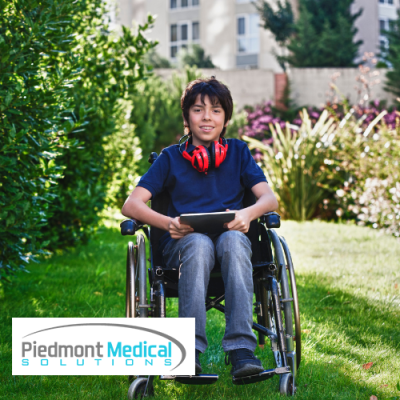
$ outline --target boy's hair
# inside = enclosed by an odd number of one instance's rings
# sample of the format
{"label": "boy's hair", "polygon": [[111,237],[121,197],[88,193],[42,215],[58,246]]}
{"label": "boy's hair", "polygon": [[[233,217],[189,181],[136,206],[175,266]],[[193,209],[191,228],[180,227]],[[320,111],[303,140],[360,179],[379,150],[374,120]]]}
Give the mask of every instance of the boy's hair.
{"label": "boy's hair", "polygon": [[[201,94],[201,101],[204,105],[204,98],[207,94],[213,105],[220,103],[225,113],[225,119],[224,124],[231,119],[233,110],[233,103],[230,91],[227,86],[218,81],[214,76],[210,78],[199,78],[189,83],[183,93],[181,99],[181,107],[184,119],[189,123],[189,109],[195,102],[198,95]],[[224,127],[219,137],[223,137],[227,129]],[[188,134],[191,135],[190,128]]]}

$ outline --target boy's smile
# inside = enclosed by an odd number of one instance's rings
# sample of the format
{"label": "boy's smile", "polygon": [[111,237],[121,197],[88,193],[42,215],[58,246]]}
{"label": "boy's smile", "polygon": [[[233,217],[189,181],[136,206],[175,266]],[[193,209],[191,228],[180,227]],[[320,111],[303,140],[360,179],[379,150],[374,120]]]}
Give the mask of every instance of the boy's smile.
{"label": "boy's smile", "polygon": [[209,98],[209,96],[205,95],[204,100],[204,105],[201,101],[201,95],[199,94],[196,99],[195,103],[190,107],[189,114],[189,122],[185,121],[185,125],[188,125],[192,133],[192,145],[197,146],[203,145],[204,146],[209,147],[212,141],[217,141],[219,138],[223,128],[227,126],[229,122],[224,123],[225,119],[225,112],[220,103],[212,104]]}

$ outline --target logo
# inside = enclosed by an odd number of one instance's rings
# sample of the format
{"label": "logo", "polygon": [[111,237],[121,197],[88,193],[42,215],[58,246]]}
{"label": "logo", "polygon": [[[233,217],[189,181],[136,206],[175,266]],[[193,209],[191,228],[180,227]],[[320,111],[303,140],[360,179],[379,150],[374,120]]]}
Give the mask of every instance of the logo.
{"label": "logo", "polygon": [[157,318],[151,319],[89,318],[12,318],[12,375],[180,375],[195,375],[195,325],[194,318]]}

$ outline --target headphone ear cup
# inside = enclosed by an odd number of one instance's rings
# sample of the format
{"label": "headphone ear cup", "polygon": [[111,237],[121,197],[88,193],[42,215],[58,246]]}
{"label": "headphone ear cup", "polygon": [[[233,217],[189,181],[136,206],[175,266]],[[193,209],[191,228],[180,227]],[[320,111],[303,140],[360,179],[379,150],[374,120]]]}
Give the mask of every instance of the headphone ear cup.
{"label": "headphone ear cup", "polygon": [[215,168],[218,168],[223,161],[225,160],[226,156],[226,147],[221,144],[217,142],[215,144]]}
{"label": "headphone ear cup", "polygon": [[192,164],[195,169],[200,172],[206,172],[209,170],[210,164],[210,155],[206,147],[202,146],[197,146],[193,152],[193,159]]}

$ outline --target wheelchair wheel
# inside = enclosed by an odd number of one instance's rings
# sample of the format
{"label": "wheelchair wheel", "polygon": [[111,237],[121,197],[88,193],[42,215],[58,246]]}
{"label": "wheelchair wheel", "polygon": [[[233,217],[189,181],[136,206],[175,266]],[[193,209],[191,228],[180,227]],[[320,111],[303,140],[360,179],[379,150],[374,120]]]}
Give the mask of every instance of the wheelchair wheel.
{"label": "wheelchair wheel", "polygon": [[289,280],[291,292],[293,300],[294,321],[295,325],[295,332],[296,354],[296,360],[297,368],[298,370],[301,362],[301,332],[300,317],[298,297],[295,275],[294,268],[290,252],[287,244],[285,239],[281,235],[280,240],[284,251],[289,273]]}
{"label": "wheelchair wheel", "polygon": [[136,245],[135,247],[132,242],[129,242],[128,247],[127,259],[126,280],[126,318],[134,318],[138,317],[145,318],[148,316],[147,300],[146,296],[147,288],[146,259],[146,252],[144,238],[142,234],[137,234]]}
{"label": "wheelchair wheel", "polygon": [[128,399],[132,400],[133,399],[141,399],[146,397],[150,397],[154,395],[154,391],[153,386],[148,384],[148,378],[140,377],[139,377],[133,381],[129,388],[128,393]]}
{"label": "wheelchair wheel", "polygon": [[280,394],[286,396],[294,396],[296,389],[293,375],[290,373],[286,374],[284,374],[280,376],[280,380],[279,384],[280,390]]}
{"label": "wheelchair wheel", "polygon": [[[293,265],[291,261],[290,254],[286,243],[283,238],[281,246],[281,240],[274,230],[270,228],[269,233],[274,250],[274,254],[276,265],[278,270],[277,275],[279,290],[279,294],[281,301],[281,308],[283,316],[286,339],[287,354],[294,378],[296,375],[298,366],[300,365],[301,355],[301,334],[297,290],[295,282]],[[273,326],[275,320],[273,313],[269,317]],[[282,248],[282,246],[285,250],[286,260]],[[289,283],[288,270],[290,277],[290,285]],[[296,360],[294,360],[294,354],[296,354]],[[277,359],[277,355],[274,357]]]}

